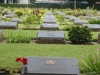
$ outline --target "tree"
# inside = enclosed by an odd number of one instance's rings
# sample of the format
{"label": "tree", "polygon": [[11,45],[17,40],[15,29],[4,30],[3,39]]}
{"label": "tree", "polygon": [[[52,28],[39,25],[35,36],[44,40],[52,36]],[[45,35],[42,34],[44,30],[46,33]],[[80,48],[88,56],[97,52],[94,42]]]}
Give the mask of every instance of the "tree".
{"label": "tree", "polygon": [[87,0],[88,4],[89,2],[89,7],[95,8],[94,7],[95,5],[97,0]]}
{"label": "tree", "polygon": [[[97,0],[76,0],[76,2],[79,1],[87,1],[89,3],[89,7],[94,8],[95,5]],[[75,3],[75,0],[68,0],[70,1],[74,1]]]}

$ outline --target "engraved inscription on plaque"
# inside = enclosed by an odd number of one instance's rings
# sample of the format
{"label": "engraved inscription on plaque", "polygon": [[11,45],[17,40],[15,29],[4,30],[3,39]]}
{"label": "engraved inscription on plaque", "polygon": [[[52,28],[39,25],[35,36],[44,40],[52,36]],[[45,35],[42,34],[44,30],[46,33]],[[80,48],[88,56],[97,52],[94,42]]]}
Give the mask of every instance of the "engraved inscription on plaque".
{"label": "engraved inscription on plaque", "polygon": [[57,62],[54,60],[46,60],[46,64],[51,65],[53,65]]}

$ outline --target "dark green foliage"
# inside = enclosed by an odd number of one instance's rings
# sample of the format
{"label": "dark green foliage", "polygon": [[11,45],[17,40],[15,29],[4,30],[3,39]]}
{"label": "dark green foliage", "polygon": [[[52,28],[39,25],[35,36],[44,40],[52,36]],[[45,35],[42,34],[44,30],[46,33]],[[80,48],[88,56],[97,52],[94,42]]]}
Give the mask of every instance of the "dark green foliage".
{"label": "dark green foliage", "polygon": [[90,19],[92,20],[89,20],[89,24],[100,24],[100,20],[98,19],[99,20],[94,19]]}
{"label": "dark green foliage", "polygon": [[18,15],[18,17],[20,17],[24,14],[23,13],[22,11],[17,11],[14,13]]}
{"label": "dark green foliage", "polygon": [[90,29],[89,31],[88,27],[84,26],[86,27],[82,27],[76,26],[78,27],[73,27],[69,30],[68,37],[69,35],[69,40],[74,44],[85,44],[89,42],[90,42],[91,38],[92,40],[92,35]]}

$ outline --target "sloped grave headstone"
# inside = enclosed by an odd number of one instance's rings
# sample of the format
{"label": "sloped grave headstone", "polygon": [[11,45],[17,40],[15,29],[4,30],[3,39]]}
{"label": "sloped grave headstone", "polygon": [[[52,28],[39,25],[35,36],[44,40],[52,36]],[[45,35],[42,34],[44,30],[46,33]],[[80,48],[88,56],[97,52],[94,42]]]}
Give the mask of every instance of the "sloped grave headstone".
{"label": "sloped grave headstone", "polygon": [[12,18],[12,22],[15,22],[20,23],[21,21],[21,19],[19,18]]}
{"label": "sloped grave headstone", "polygon": [[2,16],[2,19],[6,19],[6,16]]}
{"label": "sloped grave headstone", "polygon": [[80,19],[79,17],[69,17],[69,21],[77,20],[81,20]]}
{"label": "sloped grave headstone", "polygon": [[40,28],[42,30],[59,30],[58,24],[53,24],[43,23]]}
{"label": "sloped grave headstone", "polygon": [[7,14],[13,14],[13,12],[9,11],[8,10]]}
{"label": "sloped grave headstone", "polygon": [[99,19],[100,19],[100,16],[96,17]]}
{"label": "sloped grave headstone", "polygon": [[88,24],[88,21],[86,20],[74,20],[74,24],[77,25]]}
{"label": "sloped grave headstone", "polygon": [[98,10],[97,15],[100,15],[100,11],[99,12]]}
{"label": "sloped grave headstone", "polygon": [[100,25],[98,24],[83,24],[83,26],[86,26],[90,29],[94,31],[100,31]]}
{"label": "sloped grave headstone", "polygon": [[7,18],[13,18],[14,15],[10,14],[3,15]]}
{"label": "sloped grave headstone", "polygon": [[97,17],[93,16],[81,16],[82,18],[87,19],[97,19]]}
{"label": "sloped grave headstone", "polygon": [[0,22],[0,29],[17,29],[18,27],[18,23],[16,22]]}
{"label": "sloped grave headstone", "polygon": [[46,15],[44,18],[44,20],[49,19],[51,19],[56,20],[54,16],[52,15]]}
{"label": "sloped grave headstone", "polygon": [[48,15],[52,15],[54,14],[50,11],[49,11],[45,14]]}
{"label": "sloped grave headstone", "polygon": [[98,35],[98,39],[97,41],[100,45],[100,33]]}
{"label": "sloped grave headstone", "polygon": [[45,44],[66,44],[65,36],[64,31],[40,31],[42,30],[38,31],[36,41],[36,43]]}
{"label": "sloped grave headstone", "polygon": [[31,57],[26,57],[28,61],[28,63],[25,67],[23,64],[21,75],[80,75],[80,71],[78,66],[78,62],[77,58],[67,58],[61,57],[63,58],[59,57],[35,57],[29,56]]}
{"label": "sloped grave headstone", "polygon": [[65,15],[64,17],[67,19],[71,18],[75,18],[75,16],[71,15]]}
{"label": "sloped grave headstone", "polygon": [[65,15],[65,13],[59,11],[55,11],[60,15]]}
{"label": "sloped grave headstone", "polygon": [[0,30],[0,42],[4,40],[4,38],[2,30]]}
{"label": "sloped grave headstone", "polygon": [[49,23],[53,24],[56,23],[56,20],[52,19],[45,19],[43,23]]}

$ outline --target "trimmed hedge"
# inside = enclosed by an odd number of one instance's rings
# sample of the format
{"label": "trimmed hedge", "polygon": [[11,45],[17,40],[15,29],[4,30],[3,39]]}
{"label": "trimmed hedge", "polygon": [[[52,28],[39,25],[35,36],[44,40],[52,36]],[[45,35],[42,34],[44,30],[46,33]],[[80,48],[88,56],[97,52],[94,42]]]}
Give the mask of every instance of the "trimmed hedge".
{"label": "trimmed hedge", "polygon": [[[61,5],[62,4],[55,4],[45,3],[39,4],[41,3],[35,4],[27,4],[29,5],[25,4],[6,4],[0,3],[0,6],[7,7],[27,7],[34,8],[32,7],[37,8],[42,8],[40,7],[46,8],[69,8],[74,9],[74,5],[70,5],[66,3]],[[84,9],[89,6],[87,5],[77,5],[77,9],[78,8]],[[99,10],[100,8],[99,7],[100,5],[95,5],[95,7],[94,8]]]}

